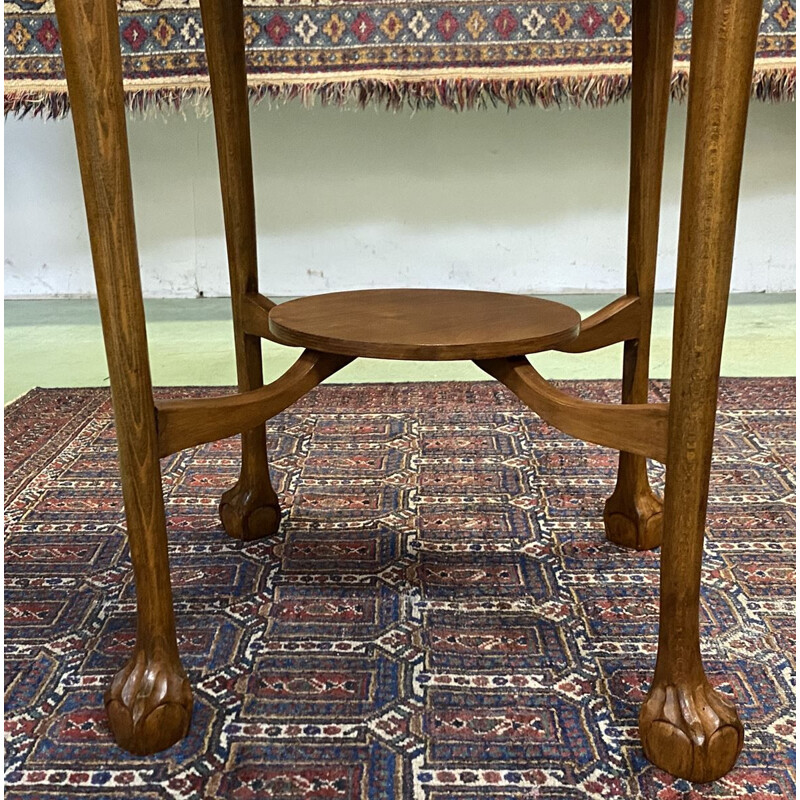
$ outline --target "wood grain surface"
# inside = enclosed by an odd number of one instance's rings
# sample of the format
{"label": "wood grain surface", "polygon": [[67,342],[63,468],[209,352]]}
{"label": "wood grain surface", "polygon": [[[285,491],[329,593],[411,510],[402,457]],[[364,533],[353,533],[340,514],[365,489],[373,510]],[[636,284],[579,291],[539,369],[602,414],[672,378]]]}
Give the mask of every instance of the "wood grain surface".
{"label": "wood grain surface", "polygon": [[761,0],[696,0],[693,15],[692,59],[679,236],[669,422],[669,436],[661,559],[659,645],[655,674],[640,714],[640,732],[645,753],[654,764],[673,774],[697,782],[715,781],[733,768],[743,744],[743,728],[732,700],[713,688],[706,677],[700,653],[700,582],[721,353],[731,271],[744,138],[757,33],[761,14]]}
{"label": "wood grain surface", "polygon": [[375,358],[421,360],[447,360],[492,358],[538,352],[575,338],[580,330],[580,314],[560,303],[518,295],[475,291],[412,289],[379,289],[318,295],[278,304],[270,312],[270,329],[278,341],[331,353]]}

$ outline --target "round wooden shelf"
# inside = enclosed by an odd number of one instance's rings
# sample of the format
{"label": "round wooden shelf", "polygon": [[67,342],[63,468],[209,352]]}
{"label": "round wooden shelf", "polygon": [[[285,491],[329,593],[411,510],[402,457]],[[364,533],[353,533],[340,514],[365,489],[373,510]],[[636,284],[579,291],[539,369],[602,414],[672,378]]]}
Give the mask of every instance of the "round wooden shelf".
{"label": "round wooden shelf", "polygon": [[269,329],[279,342],[329,353],[375,358],[413,360],[469,360],[507,357],[543,351],[573,340],[580,331],[580,315],[573,309],[557,302],[511,294],[458,290],[402,289],[382,289],[332,293],[307,297],[280,304],[270,310]]}

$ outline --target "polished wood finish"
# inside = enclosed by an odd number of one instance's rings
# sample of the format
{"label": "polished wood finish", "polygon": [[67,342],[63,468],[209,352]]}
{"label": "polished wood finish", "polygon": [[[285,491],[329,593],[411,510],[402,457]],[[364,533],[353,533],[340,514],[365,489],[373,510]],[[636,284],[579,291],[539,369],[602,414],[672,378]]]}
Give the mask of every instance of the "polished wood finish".
{"label": "polished wood finish", "polygon": [[[636,336],[625,341],[623,361],[622,403],[646,403],[648,398],[650,336],[658,241],[664,150],[673,61],[677,0],[634,0],[632,11],[632,58],[631,145],[626,292],[639,298],[639,329]],[[617,544],[639,550],[657,547],[661,543],[663,512],[662,500],[650,488],[645,458],[628,452],[620,452],[616,488],[604,507],[604,524],[608,539]]]}
{"label": "polished wood finish", "polygon": [[135,229],[125,117],[116,4],[114,0],[58,0],[56,6],[76,138],[117,431],[119,460],[128,539],[136,583],[137,629],[134,654],[113,680],[105,698],[111,729],[118,745],[136,754],[149,754],[166,748],[187,734],[192,710],[192,695],[177,649],[170,583],[165,520]]}
{"label": "polished wood finish", "polygon": [[[554,350],[573,353],[588,352],[638,337],[640,332],[641,320],[640,301],[638,297],[625,295],[616,299],[581,322],[579,335],[567,342],[553,346]],[[265,296],[255,293],[246,295],[243,305],[243,323],[245,332],[284,345],[269,328],[269,312],[277,305]]]}
{"label": "polished wood finish", "polygon": [[585,401],[558,390],[543,378],[523,356],[514,358],[476,361],[477,365],[505,385],[544,420],[565,433],[587,441],[652,458],[662,462],[666,462],[668,404],[617,405]]}
{"label": "polished wood finish", "polygon": [[621,342],[636,338],[640,333],[642,311],[639,297],[626,295],[618,298],[582,321],[579,336],[569,342],[556,346],[552,349],[564,352],[579,353],[588,352]]}
{"label": "polished wood finish", "polygon": [[538,352],[575,338],[580,330],[580,316],[576,311],[560,303],[525,296],[475,291],[408,289],[381,289],[327,294],[303,298],[277,305],[269,312],[269,327],[277,341],[344,355],[391,359],[430,360],[485,359]]}
{"label": "polished wood finish", "polygon": [[699,620],[700,578],[721,353],[731,270],[742,155],[757,35],[761,14],[761,0],[696,0],[693,12],[692,58],[679,239],[669,425],[669,438],[661,563],[659,647],[655,675],[640,715],[640,731],[646,756],[661,768],[692,781],[707,782],[725,775],[734,765],[743,744],[743,730],[733,704],[709,685],[701,662]]}
{"label": "polished wood finish", "polygon": [[[204,38],[211,85],[230,278],[238,386],[241,392],[256,390],[263,385],[263,374],[260,338],[245,332],[245,299],[248,293],[258,293],[257,248],[253,178],[244,41],[242,0],[201,0],[200,4],[204,30]],[[267,457],[265,428],[263,423],[241,434],[242,464],[238,482],[221,498],[220,515],[225,529],[232,537],[245,540],[258,539],[276,532],[280,521],[280,510],[277,497],[271,484]]]}
{"label": "polished wood finish", "polygon": [[258,293],[248,293],[245,297],[241,307],[243,328],[245,333],[281,344],[269,329],[269,313],[276,304],[268,298]]}
{"label": "polished wood finish", "polygon": [[[711,781],[731,769],[742,746],[742,727],[732,703],[711,688],[704,674],[699,643],[699,587],[722,338],[727,304],[745,123],[761,4],[756,0],[695,0],[691,76],[679,248],[671,403],[647,404],[647,366],[675,0],[635,0],[632,153],[627,292],[581,324],[576,312],[558,303],[495,293],[416,290],[351,291],[276,305],[258,293],[254,207],[242,21],[242,0],[201,0],[212,87],[231,285],[239,390],[234,396],[153,402],[135,235],[115,0],[56,0],[79,158],[118,435],[120,469],[137,597],[137,636],[133,656],[113,680],[105,698],[112,732],[121,746],[139,755],[159,751],[187,734],[192,706],[191,691],[177,652],[158,456],[241,431],[243,467],[237,485],[223,496],[220,510],[225,529],[244,540],[275,532],[280,514],[267,465],[264,422],[356,356],[433,360],[469,358],[507,386],[544,419],[570,434],[622,451],[617,486],[604,516],[609,539],[632,548],[653,547],[661,538],[661,503],[648,486],[644,457],[666,460],[659,643],[654,679],[640,713],[640,731],[646,757],[673,774],[695,781]],[[587,402],[555,389],[523,357],[547,348],[577,353],[625,341],[622,405]],[[308,348],[283,376],[263,387],[260,337]]]}
{"label": "polished wood finish", "polygon": [[228,437],[251,429],[278,414],[324,380],[353,360],[349,357],[306,350],[290,369],[274,382],[255,390],[224,396],[204,398],[156,401],[156,411],[159,453],[162,457],[186,448]]}

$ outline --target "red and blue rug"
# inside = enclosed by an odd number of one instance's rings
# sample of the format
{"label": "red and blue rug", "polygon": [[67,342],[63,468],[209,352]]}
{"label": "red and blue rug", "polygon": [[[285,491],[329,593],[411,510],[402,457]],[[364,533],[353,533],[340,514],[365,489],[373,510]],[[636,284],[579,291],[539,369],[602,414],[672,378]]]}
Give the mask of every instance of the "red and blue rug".
{"label": "red and blue rug", "polygon": [[[467,3],[437,0],[245,0],[243,22],[250,93],[253,99],[289,100],[365,106],[372,103],[390,108],[443,106],[460,110],[490,105],[601,106],[630,96],[632,1],[602,2],[595,0],[471,0]],[[117,0],[120,44],[127,102],[133,109],[170,111],[188,102],[202,102],[208,93],[203,24],[197,0]],[[65,116],[69,107],[61,53],[60,34],[52,0],[7,0],[4,7],[4,96],[6,113],[52,117]],[[796,0],[764,0],[752,87],[754,96],[766,100],[794,100],[796,85]],[[672,97],[683,98],[687,92],[693,1],[678,0]],[[724,14],[724,2],[710,13]]]}
{"label": "red and blue rug", "polygon": [[[134,591],[125,539],[109,395],[104,389],[35,390],[6,411],[5,669],[6,799],[65,798],[352,800],[563,800],[567,798],[794,798],[795,384],[792,378],[722,382],[701,602],[704,659],[712,682],[735,697],[747,731],[740,763],[729,776],[709,786],[692,786],[649,765],[637,737],[637,712],[653,671],[657,643],[658,554],[623,551],[603,539],[602,506],[614,483],[616,454],[563,436],[543,423],[496,383],[322,386],[269,424],[274,481],[286,513],[278,536],[246,545],[225,537],[215,513],[220,494],[236,478],[238,442],[230,439],[170,456],[163,464],[180,651],[194,689],[195,711],[189,738],[153,757],[132,757],[114,746],[105,720],[102,692],[133,647]],[[616,398],[618,381],[568,383],[570,390],[597,400]],[[654,399],[665,399],[666,385],[653,382]]]}

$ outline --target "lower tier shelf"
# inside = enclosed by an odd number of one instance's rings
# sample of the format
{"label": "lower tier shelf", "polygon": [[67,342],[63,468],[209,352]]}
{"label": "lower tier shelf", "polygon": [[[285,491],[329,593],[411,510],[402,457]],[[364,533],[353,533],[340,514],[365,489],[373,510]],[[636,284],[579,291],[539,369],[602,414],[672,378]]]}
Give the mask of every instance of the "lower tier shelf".
{"label": "lower tier shelf", "polygon": [[541,352],[572,341],[580,332],[581,319],[577,311],[561,303],[522,295],[462,290],[425,289],[381,289],[331,293],[301,298],[275,306],[269,313],[269,329],[277,341],[318,351],[358,357],[406,360],[467,360],[499,358]]}

